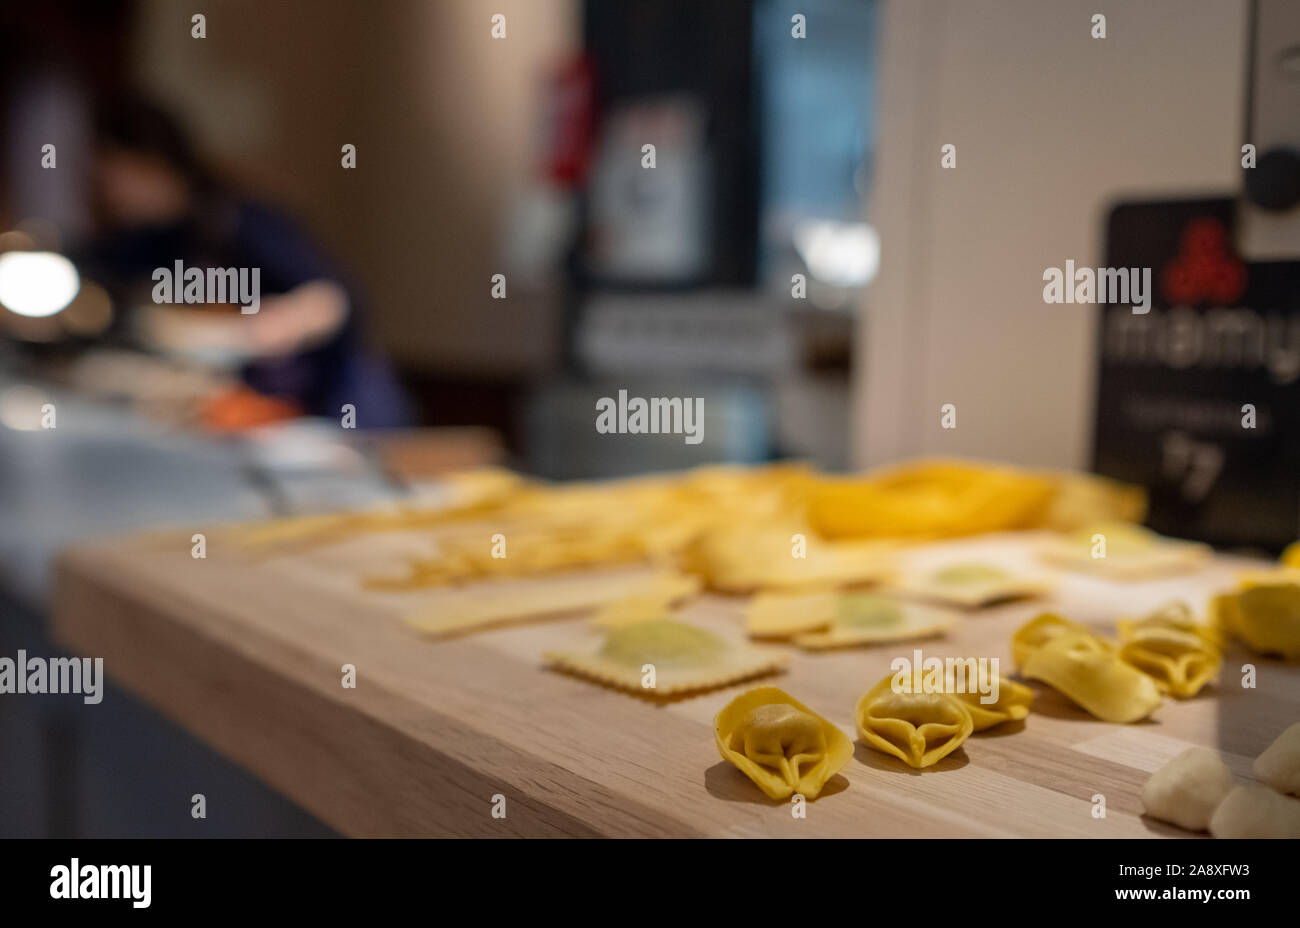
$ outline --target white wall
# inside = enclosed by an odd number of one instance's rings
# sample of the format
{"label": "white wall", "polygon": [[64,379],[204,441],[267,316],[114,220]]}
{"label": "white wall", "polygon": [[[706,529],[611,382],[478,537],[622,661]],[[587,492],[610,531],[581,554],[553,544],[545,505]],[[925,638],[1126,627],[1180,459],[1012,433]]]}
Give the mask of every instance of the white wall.
{"label": "white wall", "polygon": [[[1246,2],[1236,0],[885,0],[878,159],[870,213],[882,236],[882,274],[867,292],[857,352],[854,452],[861,467],[922,453],[955,453],[1043,466],[1086,467],[1090,457],[1094,385],[1094,307],[1042,303],[1042,271],[1072,258],[1080,265],[1100,263],[1103,217],[1116,199],[1228,192],[1238,187],[1247,33]],[[957,169],[940,169],[940,145],[957,145]],[[957,404],[957,429],[940,429],[940,406]],[[1107,38],[1091,38],[1091,16],[1098,11],[1107,15]]]}

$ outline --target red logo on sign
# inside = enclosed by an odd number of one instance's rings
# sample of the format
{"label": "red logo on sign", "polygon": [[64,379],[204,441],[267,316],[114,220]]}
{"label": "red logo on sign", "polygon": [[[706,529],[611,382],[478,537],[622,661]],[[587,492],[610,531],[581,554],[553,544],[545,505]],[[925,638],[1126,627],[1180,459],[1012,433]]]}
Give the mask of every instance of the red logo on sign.
{"label": "red logo on sign", "polygon": [[1192,304],[1202,301],[1230,305],[1243,295],[1246,285],[1246,272],[1244,264],[1229,251],[1226,231],[1218,221],[1211,219],[1197,219],[1188,224],[1182,235],[1179,254],[1162,269],[1161,284],[1167,300],[1172,304]]}

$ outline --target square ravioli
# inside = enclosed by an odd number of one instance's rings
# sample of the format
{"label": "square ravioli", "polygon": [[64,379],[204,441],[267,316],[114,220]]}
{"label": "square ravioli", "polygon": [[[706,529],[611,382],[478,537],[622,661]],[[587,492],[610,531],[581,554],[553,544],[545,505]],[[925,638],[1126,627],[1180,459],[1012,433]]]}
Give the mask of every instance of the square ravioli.
{"label": "square ravioli", "polygon": [[1195,570],[1203,566],[1209,559],[1211,552],[1207,545],[1166,538],[1138,525],[1123,523],[1099,525],[1044,542],[1039,551],[1040,557],[1053,565],[1076,571],[1094,573],[1109,579],[1136,581]]}
{"label": "square ravioli", "polygon": [[668,619],[652,619],[610,627],[598,648],[544,654],[544,660],[553,668],[646,696],[669,696],[718,688],[739,681],[782,671],[788,662],[785,656],[744,644],[735,643],[704,628]]}
{"label": "square ravioli", "polygon": [[1009,600],[1036,597],[1050,592],[1052,586],[1045,579],[1032,576],[1020,576],[995,564],[980,562],[954,562],[935,569],[906,572],[894,588],[906,594],[964,608],[976,608]]}
{"label": "square ravioli", "polygon": [[937,636],[949,631],[957,620],[954,613],[880,594],[847,592],[822,594],[757,597],[751,605],[748,619],[750,634],[759,637],[788,638],[801,648],[815,650],[893,642]]}

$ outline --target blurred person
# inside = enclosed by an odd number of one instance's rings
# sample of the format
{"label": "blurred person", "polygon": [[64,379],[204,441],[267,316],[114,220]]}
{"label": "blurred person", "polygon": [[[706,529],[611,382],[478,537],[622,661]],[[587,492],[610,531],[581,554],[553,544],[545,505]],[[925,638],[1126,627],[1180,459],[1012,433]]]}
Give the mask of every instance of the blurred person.
{"label": "blurred person", "polygon": [[[135,339],[155,350],[237,368],[244,383],[255,392],[308,415],[339,417],[344,404],[354,405],[358,427],[389,427],[407,424],[406,403],[388,365],[363,349],[358,302],[337,269],[292,221],[271,207],[237,195],[210,173],[179,123],[165,109],[134,98],[106,108],[98,117],[92,183],[95,236],[72,255],[87,277],[102,283],[118,305],[126,308]],[[178,260],[187,268],[259,268],[261,305],[255,314],[243,314],[235,302],[158,306],[153,299],[156,269],[172,269]],[[182,282],[174,281],[179,304]]]}

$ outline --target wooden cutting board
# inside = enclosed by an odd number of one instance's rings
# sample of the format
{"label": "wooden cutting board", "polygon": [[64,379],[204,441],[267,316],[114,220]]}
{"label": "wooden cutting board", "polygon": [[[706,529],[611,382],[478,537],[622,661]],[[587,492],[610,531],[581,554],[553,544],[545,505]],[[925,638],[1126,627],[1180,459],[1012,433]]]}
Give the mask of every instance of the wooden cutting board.
{"label": "wooden cutting board", "polygon": [[[1218,748],[1239,778],[1249,780],[1252,759],[1300,715],[1300,668],[1252,656],[1235,645],[1227,654],[1221,685],[1188,702],[1167,701],[1151,721],[1126,727],[1096,721],[1041,686],[1034,711],[1022,725],[978,735],[935,767],[921,772],[863,746],[800,820],[786,803],[772,802],[716,752],[712,716],[751,682],[668,703],[652,702],[543,668],[541,653],[590,644],[594,633],[582,614],[437,642],[423,639],[399,620],[404,611],[475,591],[398,593],[363,592],[357,579],[365,571],[391,572],[403,554],[429,550],[428,535],[380,534],[257,560],[210,533],[207,559],[193,559],[189,530],[83,544],[64,553],[58,564],[52,620],[55,636],[75,654],[103,657],[110,677],[337,829],[350,835],[885,836],[1143,836],[1184,833],[1143,817],[1139,794],[1147,775],[1190,744]],[[854,735],[853,706],[898,655],[998,657],[1011,672],[1010,635],[1020,623],[1049,607],[1113,635],[1113,619],[1183,597],[1201,611],[1210,592],[1231,586],[1235,571],[1258,563],[1219,558],[1201,572],[1151,583],[1116,583],[1050,570],[1061,584],[1053,598],[969,612],[948,639],[814,655],[792,650],[789,672],[760,681],[779,686]],[[966,555],[1036,570],[1032,534],[996,536],[913,549],[906,557],[916,565]],[[744,599],[705,596],[688,607],[687,619],[742,640]],[[1242,689],[1240,667],[1248,661],[1258,666],[1257,689]],[[356,666],[356,689],[341,686],[343,664]],[[542,594],[553,579],[520,584]],[[1105,796],[1105,818],[1094,817],[1097,795]]]}

